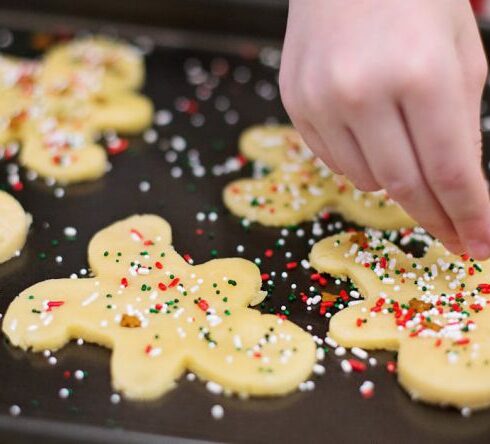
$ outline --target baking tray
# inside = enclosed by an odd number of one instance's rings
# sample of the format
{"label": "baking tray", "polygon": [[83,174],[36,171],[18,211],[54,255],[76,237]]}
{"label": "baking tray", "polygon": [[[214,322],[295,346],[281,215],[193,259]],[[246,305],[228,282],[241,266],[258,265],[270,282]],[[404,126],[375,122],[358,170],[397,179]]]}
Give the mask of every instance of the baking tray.
{"label": "baking tray", "polygon": [[[297,284],[296,296],[311,285],[310,272],[300,267],[290,272],[287,280],[279,277],[287,262],[307,257],[313,224],[307,222],[283,237],[280,229],[252,226],[247,229],[223,208],[221,190],[229,181],[251,174],[251,165],[225,175],[213,175],[213,166],[222,165],[237,154],[237,138],[244,128],[261,122],[288,121],[275,90],[277,73],[274,50],[258,41],[174,33],[127,27],[122,28],[133,39],[148,46],[148,38],[140,37],[145,33],[158,43],[147,57],[147,80],[144,93],[153,99],[156,110],[169,110],[174,118],[168,125],[154,126],[159,139],[152,142],[152,134],[131,138],[129,151],[111,159],[114,169],[96,182],[67,187],[62,198],[56,197],[56,186],[50,186],[42,180],[29,181],[21,171],[25,187],[22,192],[12,192],[35,219],[22,255],[0,267],[0,312],[4,313],[12,299],[25,288],[44,279],[65,277],[86,267],[86,247],[92,234],[114,221],[135,213],[157,213],[171,222],[176,251],[191,254],[196,264],[217,257],[237,256],[236,245],[245,246],[242,256],[251,259],[262,258],[262,272],[276,271],[274,292],[259,309],[264,312],[280,312],[283,305],[290,311],[290,319],[321,337],[325,335],[328,321],[315,309],[309,312],[300,300],[290,301],[291,283]],[[96,346],[71,344],[56,353],[57,365],[50,365],[44,356],[14,349],[3,338],[0,347],[0,442],[94,443],[105,442],[175,442],[193,440],[228,442],[359,442],[480,443],[490,441],[490,411],[479,412],[466,419],[457,410],[435,408],[412,401],[396,382],[396,376],[386,371],[385,364],[395,354],[383,352],[372,353],[379,363],[362,374],[343,374],[339,358],[328,352],[325,361],[326,375],[312,378],[315,384],[314,391],[298,392],[284,398],[243,400],[210,394],[201,382],[179,381],[178,387],[157,401],[112,403],[109,370],[110,351]],[[223,77],[209,100],[197,100],[198,111],[205,119],[203,126],[196,126],[195,103],[185,112],[176,111],[183,103],[182,98],[195,99],[196,88],[186,80],[185,70],[199,62],[206,70],[211,65],[224,67],[223,60],[229,65],[229,73]],[[49,17],[14,16],[0,13],[12,26],[56,30],[99,28],[99,24]],[[38,53],[32,47],[32,32],[13,31],[13,40],[6,50],[17,55],[34,56]],[[195,177],[189,164],[189,152],[194,161],[196,152],[207,171],[205,177]],[[375,396],[369,400],[361,397],[359,387],[365,379],[375,382]],[[66,377],[65,371],[86,370],[87,376],[82,382]],[[222,404],[225,414],[221,420],[213,419],[209,411],[214,404]],[[172,148],[183,144],[176,137],[184,137],[187,146],[172,164]],[[10,162],[2,161],[0,165],[0,183],[5,184]],[[217,212],[217,221],[197,221],[196,214]],[[74,241],[64,237],[64,227],[75,226],[78,233]],[[61,387],[73,388],[72,396],[62,400],[57,393]],[[342,220],[333,213],[329,220],[321,222],[323,229]],[[21,414],[15,417],[9,414],[12,405],[20,406]],[[273,258],[265,259],[264,252],[268,247],[275,251]],[[150,183],[150,191],[141,192],[141,182]],[[115,33],[118,27],[104,25],[103,30]],[[0,32],[0,44],[9,34],[3,28]],[[340,288],[331,281],[328,288],[334,292]],[[182,176],[175,179],[176,171],[176,166],[182,169]],[[286,240],[283,247],[277,248],[278,238]],[[485,145],[490,142],[484,132]]]}

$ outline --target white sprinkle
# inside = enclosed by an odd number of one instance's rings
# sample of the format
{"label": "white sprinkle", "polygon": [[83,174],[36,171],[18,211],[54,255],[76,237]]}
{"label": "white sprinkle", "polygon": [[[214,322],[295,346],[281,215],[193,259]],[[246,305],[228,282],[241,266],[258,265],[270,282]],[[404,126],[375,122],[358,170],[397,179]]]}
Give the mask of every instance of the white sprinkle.
{"label": "white sprinkle", "polygon": [[65,190],[62,188],[57,187],[57,188],[54,189],[54,195],[56,198],[60,198],[64,197],[65,194]]}
{"label": "white sprinkle", "polygon": [[197,376],[193,373],[189,373],[186,375],[186,379],[189,381],[195,381],[196,377]]}
{"label": "white sprinkle", "polygon": [[352,371],[352,366],[349,361],[344,359],[344,360],[341,361],[341,367],[345,374],[346,373],[351,373]]}
{"label": "white sprinkle", "polygon": [[86,306],[92,303],[93,302],[98,298],[99,294],[98,292],[95,292],[90,295],[84,300],[83,300],[81,305],[84,306]]}
{"label": "white sprinkle", "polygon": [[12,405],[9,409],[9,412],[11,416],[19,416],[21,414],[21,410],[20,406],[16,405]]}
{"label": "white sprinkle", "polygon": [[211,414],[213,418],[218,420],[223,418],[224,414],[224,410],[222,406],[218,404],[216,405],[214,405],[211,409]]}
{"label": "white sprinkle", "polygon": [[223,391],[223,389],[221,385],[217,383],[212,381],[208,381],[206,385],[207,390],[212,393],[218,395],[222,393]]}
{"label": "white sprinkle", "polygon": [[115,393],[110,396],[110,402],[113,404],[118,404],[120,402],[121,398],[119,394]]}
{"label": "white sprinkle", "polygon": [[70,396],[70,392],[69,389],[65,388],[61,388],[58,393],[59,397],[63,399],[65,399],[69,397]]}
{"label": "white sprinkle", "polygon": [[49,356],[48,363],[51,365],[56,365],[57,361],[57,358],[53,356],[51,356],[50,358]]}
{"label": "white sprinkle", "polygon": [[360,359],[367,359],[368,357],[368,352],[358,347],[354,347],[350,350],[352,354]]}
{"label": "white sprinkle", "polygon": [[74,375],[75,379],[80,380],[84,379],[84,372],[81,370],[76,370],[74,373]]}
{"label": "white sprinkle", "polygon": [[461,409],[461,415],[466,418],[470,417],[472,413],[472,411],[469,407],[465,407]]}
{"label": "white sprinkle", "polygon": [[140,192],[148,192],[150,190],[151,186],[150,182],[146,181],[143,181],[139,183],[139,188]]}
{"label": "white sprinkle", "polygon": [[325,372],[325,368],[324,366],[319,364],[315,364],[313,368],[313,370],[314,374],[319,375],[323,375]]}
{"label": "white sprinkle", "polygon": [[334,352],[336,356],[344,356],[346,353],[346,349],[343,347],[337,347]]}
{"label": "white sprinkle", "polygon": [[73,227],[69,226],[64,228],[64,235],[69,238],[72,238],[76,236],[77,234],[77,229]]}

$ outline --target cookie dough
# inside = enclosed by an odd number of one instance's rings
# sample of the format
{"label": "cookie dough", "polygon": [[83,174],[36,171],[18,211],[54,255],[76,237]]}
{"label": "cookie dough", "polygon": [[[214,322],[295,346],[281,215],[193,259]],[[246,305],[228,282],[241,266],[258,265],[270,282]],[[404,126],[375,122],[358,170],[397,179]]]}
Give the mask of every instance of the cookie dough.
{"label": "cookie dough", "polygon": [[132,399],[155,399],[169,390],[186,369],[195,373],[202,379],[212,381],[226,390],[253,395],[283,395],[293,390],[311,373],[315,360],[315,347],[312,337],[293,323],[272,315],[263,315],[247,306],[258,304],[262,299],[260,271],[252,262],[238,258],[213,260],[201,265],[191,266],[171,246],[171,229],[166,221],[156,215],[141,215],[119,221],[96,234],[89,244],[89,263],[95,277],[84,279],[61,279],[44,281],[25,290],[11,304],[5,316],[2,329],[14,346],[35,351],[59,349],[71,339],[80,338],[112,349],[111,371],[113,387]]}
{"label": "cookie dough", "polygon": [[296,131],[291,126],[259,126],[253,127],[244,132],[240,139],[240,151],[246,158],[263,164],[272,171],[264,177],[238,180],[231,183],[225,188],[223,196],[225,205],[236,215],[269,226],[281,226],[294,225],[312,219],[325,207],[331,207],[347,219],[360,225],[383,229],[394,229],[414,226],[414,221],[394,202],[384,192],[368,193],[359,191],[345,178],[331,173],[321,161],[313,156]]}
{"label": "cookie dough", "polygon": [[0,263],[5,262],[15,256],[17,252],[21,250],[25,244],[28,231],[31,221],[31,216],[27,214],[19,203],[11,196],[7,192],[0,191]]}
{"label": "cookie dough", "polygon": [[89,36],[58,45],[50,50],[44,59],[44,66],[41,78],[43,83],[50,84],[69,81],[81,72],[89,72],[98,77],[98,85],[100,90],[112,93],[124,90],[135,90],[141,88],[144,80],[144,67],[142,54],[137,48],[105,37],[97,36]]}
{"label": "cookie dough", "polygon": [[41,62],[34,64],[26,60],[0,56],[0,143],[18,140],[23,145],[19,162],[43,176],[50,177],[64,183],[70,183],[96,179],[102,176],[106,170],[107,160],[106,152],[95,140],[96,132],[110,129],[126,134],[139,133],[151,123],[153,112],[151,101],[133,91],[142,85],[144,73],[142,56],[130,46],[100,37],[94,37],[63,44],[48,52]]}
{"label": "cookie dough", "polygon": [[490,261],[478,262],[466,256],[453,256],[436,240],[430,247],[423,258],[415,258],[403,252],[385,238],[382,232],[368,230],[364,232],[347,233],[329,237],[314,245],[310,255],[311,265],[319,271],[351,279],[359,290],[365,301],[351,306],[331,317],[329,335],[342,346],[394,350],[398,350],[398,376],[400,384],[415,398],[430,403],[460,407],[481,408],[490,406],[490,307],[488,301],[490,290]]}

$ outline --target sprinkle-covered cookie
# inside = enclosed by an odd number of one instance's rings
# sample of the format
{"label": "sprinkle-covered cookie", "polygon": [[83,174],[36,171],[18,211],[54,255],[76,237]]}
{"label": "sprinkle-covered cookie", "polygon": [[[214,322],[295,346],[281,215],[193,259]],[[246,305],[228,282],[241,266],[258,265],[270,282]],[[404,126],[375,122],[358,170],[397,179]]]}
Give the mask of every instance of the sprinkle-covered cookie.
{"label": "sprinkle-covered cookie", "polygon": [[247,158],[263,165],[266,170],[265,176],[249,179],[243,179],[232,182],[224,190],[224,203],[235,215],[270,226],[282,226],[293,225],[312,219],[325,207],[330,207],[341,214],[347,219],[361,225],[384,229],[394,229],[413,226],[414,222],[405,212],[383,192],[369,193],[359,191],[344,177],[333,174],[319,159],[314,157],[297,132],[290,126],[255,126],[244,132],[240,139],[240,151]]}
{"label": "sprinkle-covered cookie", "polygon": [[309,376],[315,363],[315,345],[311,336],[291,322],[274,315],[263,315],[247,306],[258,304],[265,295],[261,290],[261,277],[258,268],[251,262],[238,258],[213,260],[201,265],[191,266],[171,246],[171,230],[166,221],[155,215],[134,216],[114,224],[96,234],[89,245],[89,261],[94,277],[81,279],[61,279],[44,281],[25,290],[10,305],[3,322],[3,330],[14,346],[35,351],[59,349],[71,339],[78,338],[113,349],[111,367],[113,387],[132,399],[156,398],[170,389],[186,369],[228,391],[252,395],[280,395],[292,391]]}

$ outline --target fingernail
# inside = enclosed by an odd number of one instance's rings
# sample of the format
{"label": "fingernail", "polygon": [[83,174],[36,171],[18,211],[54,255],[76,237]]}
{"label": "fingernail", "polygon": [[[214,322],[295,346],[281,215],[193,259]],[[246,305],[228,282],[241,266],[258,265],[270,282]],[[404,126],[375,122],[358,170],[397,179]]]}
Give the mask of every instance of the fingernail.
{"label": "fingernail", "polygon": [[479,260],[488,259],[490,256],[490,245],[484,242],[476,241],[468,241],[467,246],[468,244],[468,252],[470,255],[472,257]]}

